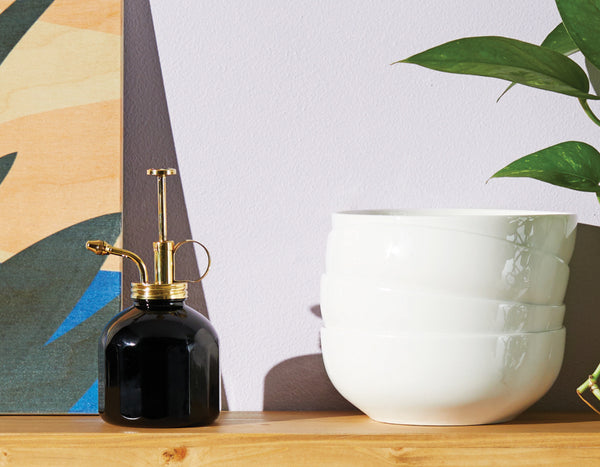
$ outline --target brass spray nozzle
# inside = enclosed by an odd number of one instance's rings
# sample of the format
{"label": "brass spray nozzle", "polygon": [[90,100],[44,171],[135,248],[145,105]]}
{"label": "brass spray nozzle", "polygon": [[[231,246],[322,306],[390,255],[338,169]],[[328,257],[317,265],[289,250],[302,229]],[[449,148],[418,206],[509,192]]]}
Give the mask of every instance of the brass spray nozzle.
{"label": "brass spray nozzle", "polygon": [[86,243],[86,248],[98,255],[108,255],[110,254],[120,256],[131,259],[138,267],[140,275],[140,280],[143,284],[148,282],[148,275],[146,267],[142,259],[134,253],[123,249],[117,248],[101,240],[93,240]]}

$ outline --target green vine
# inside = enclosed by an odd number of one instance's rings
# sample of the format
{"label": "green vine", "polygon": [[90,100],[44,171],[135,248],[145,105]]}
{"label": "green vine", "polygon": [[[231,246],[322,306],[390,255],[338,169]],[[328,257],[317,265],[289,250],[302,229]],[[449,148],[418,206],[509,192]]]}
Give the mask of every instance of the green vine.
{"label": "green vine", "polygon": [[579,101],[582,107],[586,114],[596,125],[600,126],[600,120],[593,112],[589,106],[589,105],[586,99],[580,98]]}

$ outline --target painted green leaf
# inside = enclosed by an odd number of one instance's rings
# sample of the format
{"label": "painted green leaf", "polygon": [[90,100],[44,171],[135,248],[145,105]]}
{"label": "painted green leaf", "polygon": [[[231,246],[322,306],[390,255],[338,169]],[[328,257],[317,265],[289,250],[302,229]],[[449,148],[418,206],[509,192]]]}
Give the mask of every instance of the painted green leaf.
{"label": "painted green leaf", "polygon": [[555,185],[575,190],[600,193],[600,154],[594,147],[582,142],[570,141],[561,143],[528,155],[513,162],[493,175],[492,178],[505,177],[529,177]]}
{"label": "painted green leaf", "polygon": [[0,65],[30,28],[53,2],[53,0],[16,0],[3,11],[0,15]]}
{"label": "painted green leaf", "polygon": [[16,152],[0,157],[0,184],[2,182],[10,170],[13,164],[17,154]]}
{"label": "painted green leaf", "polygon": [[[103,238],[112,244],[120,233],[121,215],[116,213],[88,220],[60,231],[38,242],[0,264],[0,356],[0,412],[14,411],[15,406],[24,411],[34,410],[59,411],[55,404],[60,399],[60,407],[66,411],[75,403],[88,388],[96,374],[95,362],[96,358],[95,343],[101,329],[92,326],[86,321],[48,345],[44,345],[71,311],[94,279],[105,258],[88,253],[84,243],[91,238]],[[94,342],[94,350],[79,353],[73,350],[58,359],[55,349],[60,346],[78,342],[81,346],[86,339]],[[38,391],[45,386],[54,388],[60,396],[56,401],[45,396],[41,401],[33,402]],[[82,366],[88,368],[86,377],[79,373]]]}
{"label": "painted green leaf", "polygon": [[572,60],[557,52],[544,47],[504,37],[488,36],[465,38],[449,42],[395,63],[410,63],[445,72],[493,77],[507,80],[533,87],[587,99],[600,99],[600,97],[588,94],[589,83],[586,73]]}
{"label": "painted green leaf", "polygon": [[[565,28],[563,23],[560,23],[544,40],[541,45],[541,46],[555,51],[568,56],[578,51],[579,50],[577,46],[573,41]],[[513,82],[503,91],[503,93],[498,97],[497,102],[517,83]]]}
{"label": "painted green leaf", "polygon": [[564,24],[572,40],[576,44],[583,54],[596,68],[600,69],[600,0],[556,0],[556,4]]}
{"label": "painted green leaf", "polygon": [[29,350],[22,361],[20,368],[13,369],[9,384],[1,385],[0,410],[6,410],[6,403],[12,404],[12,411],[16,405],[22,411],[29,413],[45,412],[49,411],[67,413],[72,406],[86,391],[98,376],[97,365],[97,353],[99,336],[105,325],[120,310],[120,299],[117,298],[89,318],[84,322],[56,340],[44,347],[36,347]]}

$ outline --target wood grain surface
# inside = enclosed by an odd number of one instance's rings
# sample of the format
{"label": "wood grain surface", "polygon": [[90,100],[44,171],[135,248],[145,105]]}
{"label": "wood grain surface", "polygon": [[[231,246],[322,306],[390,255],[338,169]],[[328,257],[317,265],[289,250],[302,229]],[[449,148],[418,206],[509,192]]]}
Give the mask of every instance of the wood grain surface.
{"label": "wood grain surface", "polygon": [[589,413],[566,414],[548,413],[532,413],[524,415],[513,422],[495,425],[458,427],[437,427],[390,425],[372,421],[362,414],[341,412],[224,412],[213,426],[176,429],[132,429],[108,425],[95,416],[0,416],[0,466],[65,466],[74,465],[97,466],[126,466],[149,465],[182,466],[215,465],[242,466],[390,465],[480,466],[493,465],[508,465],[555,466],[583,462],[589,465],[600,465],[600,417]]}

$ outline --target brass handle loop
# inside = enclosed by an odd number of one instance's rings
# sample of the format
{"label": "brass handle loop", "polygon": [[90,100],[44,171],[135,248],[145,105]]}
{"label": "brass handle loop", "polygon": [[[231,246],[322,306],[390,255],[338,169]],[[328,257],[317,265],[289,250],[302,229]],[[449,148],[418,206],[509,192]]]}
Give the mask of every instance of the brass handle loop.
{"label": "brass handle loop", "polygon": [[209,252],[207,248],[201,243],[197,241],[193,240],[185,240],[178,243],[174,246],[173,253],[174,257],[180,247],[187,243],[195,243],[201,246],[204,250],[207,256],[207,266],[203,274],[198,279],[194,280],[175,280],[175,282],[185,282],[196,283],[201,281],[207,274],[210,268],[211,264],[211,257]]}

